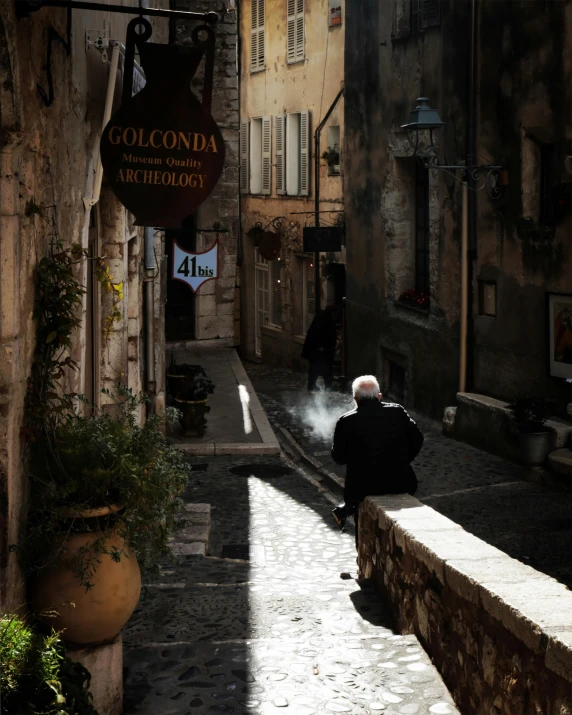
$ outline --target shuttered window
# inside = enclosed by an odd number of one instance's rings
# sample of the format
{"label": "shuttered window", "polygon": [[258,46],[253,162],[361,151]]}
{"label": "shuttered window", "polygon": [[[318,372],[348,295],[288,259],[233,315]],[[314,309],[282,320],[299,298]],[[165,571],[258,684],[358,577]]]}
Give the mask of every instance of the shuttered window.
{"label": "shuttered window", "polygon": [[287,63],[294,63],[304,60],[304,0],[287,0]]}
{"label": "shuttered window", "polygon": [[267,195],[271,193],[271,178],[272,174],[271,157],[271,117],[264,117],[260,118],[253,118],[246,122],[241,122],[240,133],[240,189],[242,193],[247,193]]}
{"label": "shuttered window", "polygon": [[240,122],[239,145],[239,170],[240,192],[243,193],[248,193],[250,184],[249,183],[249,121]]}
{"label": "shuttered window", "polygon": [[269,262],[269,301],[270,305],[269,316],[269,324],[276,328],[282,328],[282,295],[281,272],[281,261],[277,258]]}
{"label": "shuttered window", "polygon": [[251,72],[257,72],[265,69],[265,0],[251,0]]}
{"label": "shuttered window", "polygon": [[277,138],[277,176],[279,171],[285,175],[285,191],[278,191],[289,195],[297,195],[308,196],[310,192],[310,172],[311,150],[310,119],[310,112],[306,110],[299,113],[287,114],[285,124],[282,118],[277,118],[281,127],[285,126],[284,139],[281,143],[282,150],[285,154],[285,161],[278,161],[278,134]]}
{"label": "shuttered window", "polygon": [[436,27],[440,25],[440,0],[414,0],[413,7],[413,27],[418,30],[424,30],[431,27]]}
{"label": "shuttered window", "polygon": [[271,155],[271,149],[272,145],[271,138],[271,117],[262,117],[262,124],[262,186],[261,193],[267,195],[271,193],[272,172]]}
{"label": "shuttered window", "polygon": [[277,194],[282,195],[286,193],[286,160],[285,143],[286,119],[286,115],[278,115],[276,119],[275,131],[276,137],[276,190]]}
{"label": "shuttered window", "polygon": [[269,323],[269,288],[268,283],[269,279],[268,262],[260,256],[258,250],[255,250],[255,349],[256,355],[261,356],[261,327]]}
{"label": "shuttered window", "polygon": [[310,151],[310,141],[309,112],[306,110],[300,113],[300,194],[304,196],[309,196],[309,173]]}

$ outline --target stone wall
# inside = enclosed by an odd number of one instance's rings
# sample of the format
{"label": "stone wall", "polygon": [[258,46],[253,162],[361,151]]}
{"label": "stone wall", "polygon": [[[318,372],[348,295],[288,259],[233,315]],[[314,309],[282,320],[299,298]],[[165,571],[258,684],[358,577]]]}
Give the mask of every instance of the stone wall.
{"label": "stone wall", "polygon": [[[345,7],[346,44],[356,49],[345,56],[345,92],[344,195],[346,200],[348,340],[349,375],[375,371],[380,377],[388,373],[388,361],[405,369],[405,403],[439,417],[445,404],[453,404],[459,381],[461,230],[462,199],[459,182],[443,171],[430,171],[430,308],[423,313],[395,303],[403,290],[414,286],[414,146],[400,129],[419,96],[427,96],[446,124],[437,156],[442,163],[459,165],[465,161],[468,114],[467,91],[470,3],[441,2],[438,25],[420,31],[414,28],[413,0],[377,3],[370,0],[348,0]],[[483,189],[476,194],[476,248],[471,253],[468,370],[468,388],[506,401],[527,393],[551,395],[563,406],[572,398],[572,386],[548,376],[546,293],[571,293],[570,211],[550,228],[542,225],[540,211],[541,144],[554,147],[554,166],[549,179],[558,190],[571,181],[565,162],[571,141],[569,76],[572,72],[569,45],[572,28],[572,11],[567,3],[558,1],[546,5],[518,0],[484,0],[478,3],[478,33],[477,162],[500,164],[508,171],[508,185],[501,201],[491,201]],[[479,299],[480,281],[496,283],[496,318],[484,314]]]}
{"label": "stone wall", "polygon": [[[68,53],[61,42],[52,42],[51,66],[53,97],[49,107],[43,102],[38,86],[49,94],[46,66],[49,28],[53,28],[65,42],[68,36],[67,10],[43,8],[23,19],[16,19],[12,2],[0,3],[0,313],[0,609],[9,610],[25,603],[25,586],[18,565],[18,549],[25,527],[29,490],[25,467],[25,448],[21,437],[27,381],[34,353],[36,328],[33,316],[36,266],[48,250],[50,237],[57,233],[65,247],[77,242],[85,248],[92,244],[95,254],[106,255],[114,283],[123,284],[123,297],[118,304],[120,316],[109,335],[105,327],[112,300],[95,286],[85,301],[72,355],[81,368],[69,376],[64,387],[82,394],[94,388],[97,403],[103,404],[107,399],[98,390],[118,381],[140,393],[143,383],[141,273],[143,230],[132,225],[132,218],[105,186],[91,211],[110,64],[95,49],[86,50],[86,30],[103,30],[106,24],[110,39],[124,41],[129,16],[102,11],[73,11],[70,29],[71,42]],[[165,42],[168,38],[167,20],[154,20],[153,42]],[[88,262],[78,266],[78,279],[87,284]],[[162,245],[157,235],[156,248],[159,259]],[[89,329],[93,306],[94,331]],[[164,330],[157,330],[160,347]],[[122,83],[119,72],[116,97]],[[96,346],[92,360],[92,336]]]}
{"label": "stone wall", "polygon": [[536,713],[544,715],[567,715],[572,710],[572,595],[565,586],[521,563],[466,532],[461,527],[409,495],[392,495],[365,499],[360,512],[359,570],[362,575],[373,580],[376,588],[391,609],[400,633],[415,633],[441,674],[461,711],[473,715],[520,715]]}
{"label": "stone wall", "polygon": [[[220,0],[202,0],[198,3],[187,0],[177,0],[171,4],[178,9],[196,12],[217,12],[220,18],[215,28],[216,39],[213,84],[212,114],[222,132],[226,151],[223,173],[213,192],[199,209],[197,215],[197,226],[199,230],[195,249],[200,252],[210,249],[215,241],[215,233],[201,233],[200,229],[211,230],[216,221],[224,231],[219,237],[219,278],[214,281],[208,281],[200,287],[195,300],[195,336],[196,340],[223,339],[233,339],[235,332],[235,314],[241,307],[235,303],[235,287],[237,283],[237,255],[239,235],[238,154],[239,105],[238,94],[237,43],[237,11],[227,13],[225,3]],[[191,43],[190,35],[196,24],[181,20],[176,20],[174,40],[176,44]],[[192,89],[201,100],[204,74],[204,59],[192,83]]]}

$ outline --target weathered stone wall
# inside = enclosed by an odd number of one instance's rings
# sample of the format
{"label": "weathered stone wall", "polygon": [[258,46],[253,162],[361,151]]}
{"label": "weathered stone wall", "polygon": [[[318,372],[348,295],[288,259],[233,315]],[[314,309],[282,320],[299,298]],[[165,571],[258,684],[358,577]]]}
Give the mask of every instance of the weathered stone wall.
{"label": "weathered stone wall", "polygon": [[[87,297],[72,355],[81,368],[68,379],[65,386],[79,393],[87,391],[93,373],[96,392],[118,380],[138,392],[142,389],[142,312],[140,276],[143,247],[142,229],[131,227],[127,212],[104,186],[92,219],[88,203],[93,194],[109,67],[95,49],[86,51],[85,30],[109,27],[111,39],[125,41],[125,30],[130,17],[106,12],[73,11],[69,56],[60,42],[52,43],[53,104],[46,106],[40,96],[38,85],[48,92],[46,65],[49,28],[53,27],[63,39],[67,38],[66,10],[43,8],[24,20],[15,18],[13,3],[0,3],[0,294],[0,609],[7,610],[25,603],[24,583],[19,570],[17,548],[24,528],[28,497],[24,447],[21,436],[26,388],[35,346],[35,324],[32,320],[36,265],[48,250],[50,236],[56,231],[66,247],[74,242],[86,247],[91,237],[98,255],[106,254],[114,283],[123,283],[123,299],[117,304],[122,316],[109,336],[105,336],[105,320],[109,313],[111,297],[93,288],[98,350],[93,369],[88,354],[90,344]],[[154,21],[154,42],[168,40],[167,20]],[[78,277],[86,283],[88,266],[86,261],[78,269]]]}
{"label": "weathered stone wall", "polygon": [[565,586],[525,565],[464,531],[461,527],[408,495],[369,497],[362,505],[360,513],[359,572],[374,582],[376,588],[391,609],[400,633],[415,633],[443,677],[461,711],[473,715],[520,715],[538,713],[545,715],[564,715],[572,711],[572,596]]}
{"label": "weathered stone wall", "polygon": [[[345,56],[345,93],[344,195],[346,200],[347,251],[348,345],[349,374],[387,373],[387,358],[405,368],[405,403],[440,417],[444,405],[453,404],[459,383],[461,193],[459,184],[444,172],[430,171],[430,310],[413,312],[395,302],[403,290],[413,286],[414,167],[413,148],[401,130],[418,96],[427,96],[447,123],[441,139],[440,161],[457,165],[465,160],[467,123],[467,56],[470,3],[440,1],[440,25],[416,33],[410,22],[413,1],[379,2],[348,0],[346,7],[346,44],[355,50]],[[508,170],[509,184],[502,201],[491,201],[484,190],[477,193],[477,226],[470,305],[469,389],[507,400],[525,392],[552,395],[564,404],[572,398],[572,387],[547,376],[547,347],[546,292],[571,293],[570,216],[562,219],[551,232],[539,225],[540,166],[535,142],[552,143],[555,149],[554,183],[570,183],[564,164],[571,138],[569,77],[572,70],[569,48],[572,13],[566,2],[544,4],[506,0],[485,0],[479,3],[478,34],[477,163],[500,163]],[[497,318],[479,315],[479,280],[497,282]]]}
{"label": "weathered stone wall", "polygon": [[[225,3],[220,0],[202,0],[198,3],[187,0],[178,0],[173,4],[177,9],[198,12],[218,12],[220,20],[215,27],[216,41],[213,87],[212,115],[220,128],[225,142],[226,153],[223,173],[215,189],[198,211],[197,222],[199,229],[212,229],[215,222],[228,232],[219,235],[219,278],[215,281],[209,281],[202,285],[198,292],[195,303],[195,337],[199,340],[234,338],[235,312],[240,309],[235,303],[235,286],[237,282],[237,255],[239,228],[238,161],[239,102],[238,97],[237,44],[237,11],[227,13]],[[177,19],[174,41],[180,44],[191,43],[190,33],[196,25]],[[198,232],[196,251],[204,251],[211,248],[215,240],[215,234]],[[204,60],[192,82],[193,90],[201,100],[204,74]]]}

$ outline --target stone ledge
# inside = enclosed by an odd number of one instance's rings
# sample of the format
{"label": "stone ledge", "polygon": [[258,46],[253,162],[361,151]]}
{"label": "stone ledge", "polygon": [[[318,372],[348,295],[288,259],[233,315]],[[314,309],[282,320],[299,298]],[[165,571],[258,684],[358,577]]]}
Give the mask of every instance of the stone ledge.
{"label": "stone ledge", "polygon": [[[488,703],[499,697],[505,703],[504,681],[490,665],[490,649],[494,647],[494,658],[503,651],[507,661],[528,654],[533,673],[522,687],[536,689],[536,697],[556,698],[558,688],[569,693],[572,682],[572,593],[561,583],[512,558],[469,533],[453,522],[409,495],[388,495],[367,498],[363,504],[360,520],[359,572],[372,579],[390,605],[403,632],[416,631],[439,669],[450,674],[452,691],[456,688],[461,701],[465,692],[471,692],[473,675],[462,664],[472,658],[477,660],[481,680],[489,685],[493,682],[499,693],[484,692]],[[444,646],[442,634],[450,628],[453,621],[456,634],[467,632],[471,635],[464,644],[455,643],[455,650]],[[563,679],[553,694],[540,692],[545,685],[550,690],[556,676]],[[501,711],[521,715],[522,701]],[[480,707],[479,712],[490,712]]]}
{"label": "stone ledge", "polygon": [[[458,392],[457,397],[457,407],[452,425],[444,425],[444,431],[460,440],[513,461],[520,461],[518,440],[508,403],[488,396],[475,393],[466,393]],[[556,420],[548,420],[546,425],[552,432],[554,436],[554,448],[563,448],[570,442],[570,436],[572,432],[572,425]]]}
{"label": "stone ledge", "polygon": [[565,448],[561,448],[550,453],[548,459],[549,464],[552,469],[559,474],[570,477],[572,476],[572,450]]}

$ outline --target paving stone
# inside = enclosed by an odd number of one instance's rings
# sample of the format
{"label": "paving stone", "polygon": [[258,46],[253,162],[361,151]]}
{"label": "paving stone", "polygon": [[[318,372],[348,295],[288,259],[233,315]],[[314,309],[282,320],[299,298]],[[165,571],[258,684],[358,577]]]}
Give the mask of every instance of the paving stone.
{"label": "paving stone", "polygon": [[[360,715],[368,711],[397,715],[399,706],[420,706],[407,712],[427,713],[435,703],[434,692],[457,713],[438,673],[414,637],[395,637],[389,615],[370,584],[339,576],[356,571],[352,531],[340,534],[331,518],[332,503],[297,470],[282,477],[264,476],[264,464],[280,464],[280,458],[223,456],[189,459],[208,463],[208,470],[192,472],[185,503],[211,505],[210,549],[208,557],[184,553],[191,544],[175,543],[181,550],[175,564],[163,569],[160,588],[149,588],[124,631],[125,657],[125,712],[143,715],[186,715],[190,713],[256,713],[290,712],[301,715],[336,712]],[[251,556],[261,547],[266,558],[239,561],[222,558],[223,547],[248,545]],[[238,478],[228,470],[239,464],[253,464],[252,476]],[[422,673],[407,671],[407,666],[421,662],[427,667]],[[381,660],[397,666],[391,669],[378,667]],[[415,676],[426,677],[415,684]]]}

